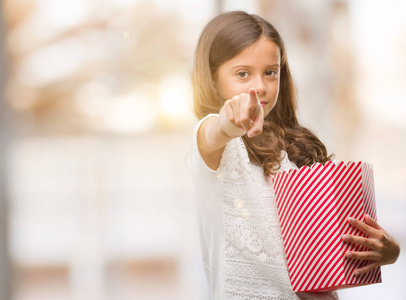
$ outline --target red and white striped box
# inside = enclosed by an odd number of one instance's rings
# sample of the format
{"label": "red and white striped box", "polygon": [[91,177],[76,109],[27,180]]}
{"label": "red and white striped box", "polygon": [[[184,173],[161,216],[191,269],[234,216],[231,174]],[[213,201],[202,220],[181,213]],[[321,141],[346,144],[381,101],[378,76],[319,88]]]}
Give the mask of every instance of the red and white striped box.
{"label": "red and white striped box", "polygon": [[309,167],[305,166],[297,170],[290,170],[272,175],[275,190],[278,213],[282,230],[283,239],[292,286],[295,292],[310,291],[326,291],[381,282],[381,272],[379,267],[359,276],[353,276],[354,270],[365,265],[367,261],[345,258],[344,254],[349,250],[354,251],[366,251],[366,247],[342,241],[342,234],[348,234],[366,237],[367,235],[347,223],[348,216],[364,221],[364,215],[368,214],[376,220],[376,209],[372,166],[363,162],[349,162],[329,161],[324,165],[317,163]]}

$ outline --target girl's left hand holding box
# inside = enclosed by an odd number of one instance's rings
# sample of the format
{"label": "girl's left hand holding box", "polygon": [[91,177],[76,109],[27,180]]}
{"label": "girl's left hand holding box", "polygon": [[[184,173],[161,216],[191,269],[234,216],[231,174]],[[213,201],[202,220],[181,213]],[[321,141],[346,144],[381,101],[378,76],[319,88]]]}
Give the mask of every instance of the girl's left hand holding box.
{"label": "girl's left hand holding box", "polygon": [[370,236],[367,238],[350,235],[343,235],[343,241],[350,243],[354,243],[359,245],[368,247],[369,251],[356,252],[354,251],[349,251],[344,255],[349,258],[364,260],[369,260],[370,262],[366,265],[354,271],[354,275],[357,276],[365,273],[379,266],[390,264],[394,263],[398,258],[400,251],[399,243],[389,234],[373,219],[367,214],[365,216],[365,223],[350,217],[347,221],[353,226]]}

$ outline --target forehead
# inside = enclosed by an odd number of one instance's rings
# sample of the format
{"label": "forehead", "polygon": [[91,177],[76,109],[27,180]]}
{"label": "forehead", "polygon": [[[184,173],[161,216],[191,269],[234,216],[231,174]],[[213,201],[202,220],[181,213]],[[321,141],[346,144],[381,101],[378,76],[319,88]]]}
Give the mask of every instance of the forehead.
{"label": "forehead", "polygon": [[246,48],[224,64],[232,68],[234,65],[239,65],[256,66],[267,65],[280,64],[280,50],[276,43],[264,37],[262,37],[254,43]]}

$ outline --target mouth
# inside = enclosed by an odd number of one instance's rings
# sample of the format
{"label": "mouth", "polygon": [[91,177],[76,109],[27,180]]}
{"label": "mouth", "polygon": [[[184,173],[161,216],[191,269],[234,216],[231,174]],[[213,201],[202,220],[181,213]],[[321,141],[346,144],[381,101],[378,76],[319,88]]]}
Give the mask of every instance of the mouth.
{"label": "mouth", "polygon": [[266,104],[267,104],[269,103],[262,101],[260,103],[263,108]]}

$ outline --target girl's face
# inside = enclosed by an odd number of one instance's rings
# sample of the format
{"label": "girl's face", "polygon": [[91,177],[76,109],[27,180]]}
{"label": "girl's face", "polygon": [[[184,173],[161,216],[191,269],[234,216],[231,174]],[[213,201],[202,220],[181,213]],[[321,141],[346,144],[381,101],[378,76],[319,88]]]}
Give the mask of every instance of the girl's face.
{"label": "girl's face", "polygon": [[219,67],[215,84],[217,91],[222,98],[226,100],[230,99],[234,96],[244,93],[248,93],[250,88],[255,88],[264,111],[264,117],[268,115],[276,103],[279,91],[280,73],[280,51],[277,45],[273,42],[262,36],[260,39],[237,55],[224,63]]}

